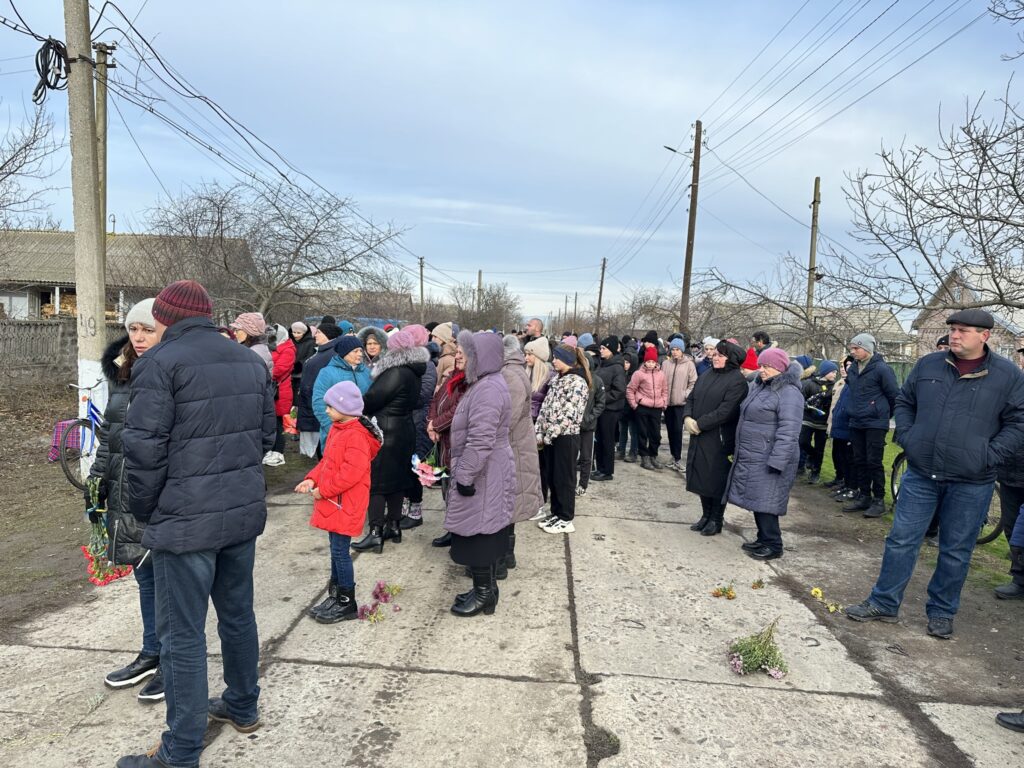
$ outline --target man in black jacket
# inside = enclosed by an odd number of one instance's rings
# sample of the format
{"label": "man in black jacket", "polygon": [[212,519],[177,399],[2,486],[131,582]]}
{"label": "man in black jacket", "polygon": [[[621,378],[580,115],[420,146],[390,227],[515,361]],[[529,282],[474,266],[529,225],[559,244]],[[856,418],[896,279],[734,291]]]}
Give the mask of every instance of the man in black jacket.
{"label": "man in black jacket", "polygon": [[849,618],[860,621],[878,620],[895,622],[924,537],[936,509],[939,516],[939,552],[937,565],[928,587],[928,634],[947,640],[953,634],[953,622],[979,530],[988,511],[999,466],[1015,460],[1024,444],[1024,375],[1013,363],[990,350],[987,344],[994,322],[991,314],[979,309],[968,309],[950,315],[950,351],[930,353],[915,364],[896,400],[896,439],[906,453],[909,468],[902,480],[892,527],[886,539],[880,574],[868,600],[845,609]]}
{"label": "man in black jacket", "polygon": [[[152,306],[160,342],[134,364],[123,438],[132,515],[147,525],[142,544],[151,550],[156,584],[156,618],[162,647],[161,666],[166,680],[167,728],[155,755],[130,755],[118,761],[119,768],[198,765],[208,718],[225,722],[246,733],[258,728],[258,638],[253,606],[253,572],[256,537],[263,532],[267,513],[262,458],[277,436],[273,397],[266,365],[254,352],[221,336],[211,321],[211,300],[203,287],[194,281],[179,281],[162,290]],[[208,699],[205,623],[210,598],[217,612],[226,687],[222,697]]]}
{"label": "man in black jacket", "polygon": [[619,350],[619,340],[614,336],[609,336],[602,341],[599,350],[601,361],[595,372],[604,384],[605,396],[605,405],[597,420],[594,451],[596,470],[589,479],[597,481],[613,480],[616,442],[616,427],[620,420],[625,403],[626,376]]}

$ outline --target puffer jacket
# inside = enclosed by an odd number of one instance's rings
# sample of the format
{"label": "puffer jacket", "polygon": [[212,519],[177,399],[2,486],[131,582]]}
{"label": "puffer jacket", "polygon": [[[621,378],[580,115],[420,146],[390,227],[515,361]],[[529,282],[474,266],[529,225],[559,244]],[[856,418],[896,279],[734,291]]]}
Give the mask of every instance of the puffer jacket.
{"label": "puffer jacket", "polygon": [[[510,443],[511,401],[508,387],[501,372],[504,362],[503,338],[495,334],[461,331],[457,339],[466,359],[465,374],[468,387],[456,410],[451,429],[451,471],[452,487],[449,493],[444,525],[445,530],[460,536],[496,533],[513,522],[516,483],[514,454]],[[462,495],[458,486],[475,488],[471,496]]]}
{"label": "puffer jacket", "polygon": [[879,353],[870,357],[862,371],[856,362],[848,368],[847,385],[850,391],[848,406],[851,429],[883,429],[888,430],[899,388],[894,372]]}
{"label": "puffer jacket", "polygon": [[579,434],[589,396],[589,391],[585,378],[578,369],[574,368],[553,379],[542,405],[534,427],[537,440],[549,446],[556,438],[566,435]]}
{"label": "puffer jacket", "polygon": [[657,367],[649,369],[643,364],[630,380],[627,387],[626,396],[630,406],[635,409],[640,406],[658,409],[665,409],[668,404],[668,385],[664,373]]}
{"label": "puffer jacket", "polygon": [[614,354],[609,357],[600,361],[595,373],[603,380],[605,391],[605,409],[609,411],[620,411],[624,409],[627,383],[627,377],[623,363],[623,358],[621,354]]}
{"label": "puffer jacket", "polygon": [[123,438],[130,512],[140,521],[147,524],[142,543],[147,548],[179,554],[204,550],[219,550],[251,539],[263,532],[266,519],[266,485],[261,461],[276,439],[276,419],[268,369],[250,350],[221,336],[209,318],[193,317],[179,321],[165,331],[162,341],[147,351],[133,366],[130,401],[126,414]]}
{"label": "puffer jacket", "polygon": [[598,419],[606,407],[606,392],[603,380],[595,374],[596,363],[588,356],[587,358],[591,371],[591,385],[589,389],[588,401],[580,428],[581,433],[586,432],[595,432]]}
{"label": "puffer jacket", "polygon": [[334,356],[334,347],[337,342],[337,338],[329,341],[320,348],[317,353],[303,364],[297,403],[298,408],[297,427],[300,432],[317,432],[322,428],[313,410],[312,400],[314,387],[319,373],[330,361]]}
{"label": "puffer jacket", "polygon": [[849,389],[845,386],[845,382],[841,379],[833,390],[833,398],[827,426],[829,437],[840,440],[851,440],[848,409]]}
{"label": "puffer jacket", "polygon": [[523,522],[533,516],[543,503],[539,459],[531,412],[530,381],[525,369],[525,358],[516,336],[508,335],[504,337],[504,362],[501,372],[509,391],[511,408],[510,438],[515,464],[515,501],[513,522]]}
{"label": "puffer jacket", "polygon": [[416,429],[416,453],[421,458],[425,458],[430,451],[433,444],[427,432],[426,428],[428,417],[428,413],[432,399],[437,387],[437,372],[436,367],[432,361],[428,360],[421,381],[420,391],[416,409],[413,416]]}
{"label": "puffer jacket", "polygon": [[981,484],[994,482],[999,466],[1016,461],[1024,448],[1024,373],[1007,359],[990,350],[986,344],[986,360],[976,372],[960,376],[952,352],[935,352],[922,357],[914,366],[896,400],[896,442],[904,448],[909,465],[919,473],[938,481]]}
{"label": "puffer jacket", "polygon": [[334,422],[329,432],[323,458],[306,476],[318,488],[322,498],[315,501],[310,523],[312,527],[346,536],[359,536],[363,531],[370,495],[370,466],[381,447],[380,432],[368,422],[370,429],[358,418],[343,422]]}
{"label": "puffer jacket", "polygon": [[321,437],[321,448],[325,447],[326,437],[333,423],[327,414],[324,396],[329,389],[336,384],[346,381],[356,384],[362,394],[366,394],[372,383],[372,375],[363,362],[354,367],[335,353],[320,371],[316,378],[312,391],[312,411],[319,424],[319,429]]}
{"label": "puffer jacket", "polygon": [[295,364],[296,350],[293,340],[289,339],[284,342],[278,343],[271,353],[273,364],[271,374],[278,387],[278,395],[275,405],[275,412],[278,417],[282,417],[290,412],[293,405],[292,372]]}
{"label": "puffer jacket", "polygon": [[692,358],[685,353],[680,360],[670,356],[660,365],[667,381],[668,389],[668,406],[683,406],[694,387],[697,379],[696,367]]}
{"label": "puffer jacket", "polygon": [[109,345],[101,358],[101,366],[108,385],[108,401],[103,416],[95,459],[90,471],[90,476],[102,479],[106,494],[108,544],[107,557],[113,564],[137,566],[148,551],[141,544],[145,526],[134,518],[129,510],[124,463],[122,435],[130,393],[130,381],[118,381],[123,362],[120,352],[129,341],[129,337],[125,336]]}

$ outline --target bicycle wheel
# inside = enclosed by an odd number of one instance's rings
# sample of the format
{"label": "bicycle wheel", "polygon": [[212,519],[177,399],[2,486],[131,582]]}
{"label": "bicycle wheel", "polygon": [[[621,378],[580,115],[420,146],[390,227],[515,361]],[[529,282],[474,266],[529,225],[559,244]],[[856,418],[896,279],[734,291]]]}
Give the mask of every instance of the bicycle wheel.
{"label": "bicycle wheel", "polygon": [[903,477],[908,467],[905,453],[902,452],[897,455],[892,464],[890,478],[890,489],[894,505],[896,502]]}
{"label": "bicycle wheel", "polygon": [[63,433],[60,443],[60,464],[68,480],[79,490],[85,490],[86,486],[85,481],[87,477],[99,445],[99,436],[95,433],[92,423],[86,419],[79,419],[69,426]]}
{"label": "bicycle wheel", "polygon": [[997,481],[986,519],[982,526],[977,539],[977,544],[984,544],[996,540],[1002,531],[1001,505],[999,497],[999,485]]}

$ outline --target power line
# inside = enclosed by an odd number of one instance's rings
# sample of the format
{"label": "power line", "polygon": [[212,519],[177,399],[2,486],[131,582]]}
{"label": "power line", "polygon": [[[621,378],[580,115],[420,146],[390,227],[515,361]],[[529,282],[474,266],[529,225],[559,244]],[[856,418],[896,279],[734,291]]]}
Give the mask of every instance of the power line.
{"label": "power line", "polygon": [[115,99],[111,101],[124,127],[142,158],[169,201],[174,199],[158,175],[127,123]]}

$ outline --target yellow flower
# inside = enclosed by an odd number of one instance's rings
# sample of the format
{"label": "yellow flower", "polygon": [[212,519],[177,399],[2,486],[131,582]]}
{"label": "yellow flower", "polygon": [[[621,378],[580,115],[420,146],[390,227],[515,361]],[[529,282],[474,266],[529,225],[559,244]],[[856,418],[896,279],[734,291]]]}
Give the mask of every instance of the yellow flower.
{"label": "yellow flower", "polygon": [[819,600],[823,598],[823,593],[821,589],[817,587],[811,589],[811,596],[814,598]]}

